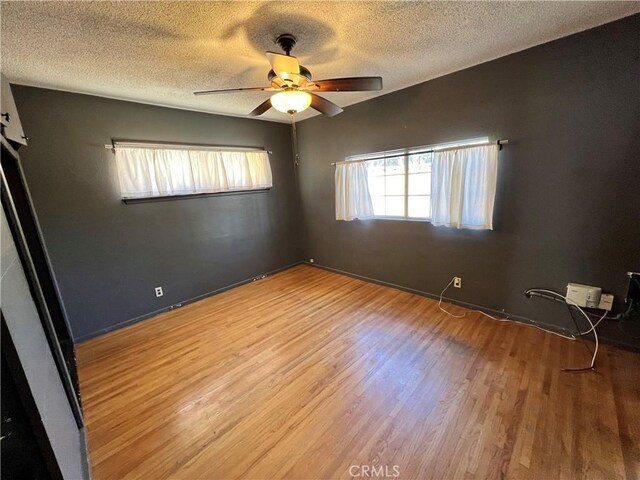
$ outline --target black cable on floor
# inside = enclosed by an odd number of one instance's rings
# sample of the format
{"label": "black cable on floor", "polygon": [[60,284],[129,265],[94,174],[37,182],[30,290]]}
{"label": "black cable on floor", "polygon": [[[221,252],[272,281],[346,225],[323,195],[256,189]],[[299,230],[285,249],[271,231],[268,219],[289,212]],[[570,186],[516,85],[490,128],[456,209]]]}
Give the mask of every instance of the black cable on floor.
{"label": "black cable on floor", "polygon": [[[582,343],[585,347],[589,353],[592,358],[593,356],[593,352],[588,345],[582,333],[577,321],[573,315],[573,312],[570,305],[566,304],[569,314],[575,326]],[[595,371],[595,365],[590,367],[578,368],[567,368],[561,369],[561,371],[571,373]]]}
{"label": "black cable on floor", "polygon": [[565,304],[567,305],[567,309],[572,320],[575,326],[582,343],[585,347],[591,356],[593,356],[593,351],[591,350],[583,336],[583,335],[577,321],[573,315],[572,311],[569,304]]}

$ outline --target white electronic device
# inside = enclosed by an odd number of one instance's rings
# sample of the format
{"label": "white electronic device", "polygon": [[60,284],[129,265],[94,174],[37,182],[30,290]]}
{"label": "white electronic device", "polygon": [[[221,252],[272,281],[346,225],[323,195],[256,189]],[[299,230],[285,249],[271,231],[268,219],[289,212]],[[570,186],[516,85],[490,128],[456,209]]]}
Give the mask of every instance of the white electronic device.
{"label": "white electronic device", "polygon": [[600,300],[598,308],[602,310],[611,311],[613,305],[614,295],[610,294],[601,294]]}
{"label": "white electronic device", "polygon": [[594,308],[599,308],[602,291],[600,287],[597,287],[572,283],[567,284],[567,292],[566,297],[567,303],[579,306],[579,307]]}

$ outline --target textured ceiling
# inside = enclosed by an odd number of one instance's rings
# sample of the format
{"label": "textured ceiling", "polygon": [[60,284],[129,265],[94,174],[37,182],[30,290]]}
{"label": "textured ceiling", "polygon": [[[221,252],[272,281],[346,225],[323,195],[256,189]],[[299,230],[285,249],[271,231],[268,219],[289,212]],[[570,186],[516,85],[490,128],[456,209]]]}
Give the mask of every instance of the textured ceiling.
{"label": "textured ceiling", "polygon": [[[293,52],[317,79],[351,76],[381,75],[384,79],[383,92],[324,94],[343,107],[623,17],[640,11],[640,2],[296,2],[185,2],[179,1],[139,2],[2,1],[1,22],[2,71],[12,82],[195,110],[243,116],[268,97],[264,92],[239,93],[201,97],[191,95],[196,90],[267,85],[268,64],[264,50],[278,50],[272,40],[280,33],[288,32],[298,36],[298,44]],[[264,118],[288,122],[287,115],[271,110]],[[302,119],[315,114],[310,109],[298,118]]]}

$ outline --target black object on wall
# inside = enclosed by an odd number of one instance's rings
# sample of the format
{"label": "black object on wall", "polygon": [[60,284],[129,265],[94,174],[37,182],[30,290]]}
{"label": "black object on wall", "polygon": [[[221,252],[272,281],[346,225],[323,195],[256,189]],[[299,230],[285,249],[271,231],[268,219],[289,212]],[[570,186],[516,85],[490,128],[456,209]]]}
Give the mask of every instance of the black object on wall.
{"label": "black object on wall", "polygon": [[[299,231],[299,206],[290,147],[290,126],[285,124],[221,116],[126,102],[90,96],[14,85],[13,91],[23,124],[30,137],[29,145],[21,149],[21,163],[75,341],[86,339],[146,317],[152,313],[300,261],[302,248]],[[273,188],[267,192],[125,205],[121,200],[114,157],[104,146],[114,138],[126,138],[138,141],[261,147],[273,152],[270,158],[273,175]],[[154,292],[156,286],[163,286],[164,296],[156,299]]]}
{"label": "black object on wall", "polygon": [[7,185],[11,192],[11,196],[25,236],[26,245],[37,272],[41,272],[40,281],[45,299],[52,318],[56,334],[61,342],[71,340],[71,338],[63,310],[58,297],[55,283],[49,271],[49,265],[44,247],[31,205],[28,192],[25,185],[18,158],[10,154],[3,146],[1,161],[3,172],[7,181]]}
{"label": "black object on wall", "polygon": [[47,258],[21,171],[17,154],[2,138],[1,159],[1,201],[20,259],[28,278],[30,292],[36,306],[45,336],[78,427],[83,427],[79,388],[74,345],[71,337],[50,270]]}
{"label": "black object on wall", "polygon": [[[54,478],[89,478],[82,419],[60,351],[38,282],[34,279],[32,262],[25,254],[23,234],[15,220],[15,210],[7,199],[7,187],[3,174],[1,221],[0,229],[2,246],[2,355],[6,362],[22,408],[17,410],[24,411],[49,473]],[[30,451],[34,448],[25,431],[27,427],[24,421],[22,427],[14,431],[10,426],[7,430],[22,437],[16,446],[25,444]],[[12,478],[24,478],[20,473],[26,467],[17,459],[7,464],[14,470]],[[11,446],[2,442],[3,456],[11,450]],[[5,148],[5,138],[1,141]],[[3,463],[3,476],[6,467]]]}
{"label": "black object on wall", "polygon": [[[81,401],[74,344],[60,300],[56,284],[51,272],[48,258],[20,167],[19,159],[3,142],[1,159],[2,171],[2,203],[7,211],[14,237],[22,240],[19,251],[23,265],[32,265],[31,276],[32,295],[34,299],[41,297],[40,314],[47,337],[48,344],[57,361],[61,377],[69,374],[71,383],[65,386],[69,395],[76,397],[78,408],[74,411],[79,428],[83,424],[79,407]],[[51,331],[46,327],[45,318],[51,322]],[[56,350],[61,356],[56,356]]]}
{"label": "black object on wall", "polygon": [[[1,365],[1,424],[0,435],[2,439],[2,469],[0,476],[3,480],[9,480],[18,478],[40,480],[62,477],[53,452],[30,391],[7,327],[3,317],[1,323],[2,352]],[[9,365],[12,364],[13,372]]]}
{"label": "black object on wall", "polygon": [[[332,119],[317,117],[299,123],[300,187],[307,242],[305,258],[313,258],[317,264],[437,295],[453,276],[464,277],[463,289],[446,292],[457,300],[568,329],[573,328],[564,306],[525,298],[522,292],[531,287],[548,287],[564,293],[568,281],[596,285],[616,295],[619,303],[625,296],[628,283],[626,272],[640,267],[640,189],[640,67],[638,51],[639,14],[346,108],[344,113]],[[334,211],[334,168],[329,164],[353,155],[481,137],[511,140],[500,154],[499,181],[493,231],[453,230],[423,222],[379,220],[337,222]],[[623,344],[640,346],[628,321],[626,334],[616,324],[605,322],[599,328],[602,337]]]}

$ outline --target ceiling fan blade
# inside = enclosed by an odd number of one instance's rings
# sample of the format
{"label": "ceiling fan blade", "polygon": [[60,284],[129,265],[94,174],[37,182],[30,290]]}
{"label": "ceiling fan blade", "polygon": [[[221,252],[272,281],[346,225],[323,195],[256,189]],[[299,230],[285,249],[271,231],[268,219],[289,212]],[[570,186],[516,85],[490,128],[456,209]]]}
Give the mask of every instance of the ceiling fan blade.
{"label": "ceiling fan blade", "polygon": [[311,107],[320,112],[330,117],[332,117],[344,111],[341,107],[328,100],[315,94],[311,93],[312,100],[311,103]]}
{"label": "ceiling fan blade", "polygon": [[250,111],[249,116],[257,116],[261,115],[271,108],[272,107],[270,98],[266,100],[266,101],[262,103],[251,112]]}
{"label": "ceiling fan blade", "polygon": [[246,88],[228,89],[214,90],[202,91],[194,92],[194,95],[205,95],[223,93],[228,93],[250,91],[277,91],[281,90],[271,87],[248,87]]}
{"label": "ceiling fan blade", "polygon": [[342,91],[377,91],[382,89],[382,77],[377,76],[375,77],[357,77],[330,79],[314,81],[309,84],[310,88],[308,89],[315,91],[333,91],[337,92]]}
{"label": "ceiling fan blade", "polygon": [[293,56],[290,56],[268,51],[266,55],[270,63],[273,70],[276,74],[279,77],[283,80],[287,80],[292,75],[299,76],[300,72],[300,67],[297,58]]}

